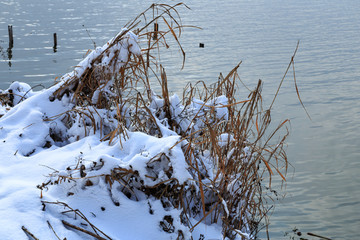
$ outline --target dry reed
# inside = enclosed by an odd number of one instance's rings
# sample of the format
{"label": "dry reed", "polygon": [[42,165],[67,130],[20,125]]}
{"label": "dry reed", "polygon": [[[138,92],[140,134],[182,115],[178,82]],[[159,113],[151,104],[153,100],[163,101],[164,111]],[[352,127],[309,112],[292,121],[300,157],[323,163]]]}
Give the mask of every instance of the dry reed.
{"label": "dry reed", "polygon": [[[172,37],[178,45],[185,64],[185,53],[179,41],[183,26],[177,8],[187,5],[180,3],[173,6],[162,4],[154,4],[128,24],[125,29],[111,42],[106,49],[90,62],[87,68],[80,74],[75,74],[66,79],[49,100],[69,98],[74,105],[73,109],[60,115],[45,119],[49,121],[61,120],[68,129],[75,124],[81,125],[85,133],[76,139],[92,134],[100,133],[102,140],[111,143],[116,140],[124,141],[128,138],[127,131],[139,131],[159,138],[165,135],[164,127],[182,137],[176,144],[181,146],[192,179],[181,184],[174,176],[169,153],[161,152],[148,161],[146,178],[159,181],[154,185],[147,185],[139,173],[129,168],[115,167],[108,173],[96,176],[105,179],[110,191],[116,191],[112,186],[115,182],[120,183],[121,190],[127,197],[136,201],[140,193],[160,200],[165,208],[176,208],[182,211],[182,224],[188,227],[190,233],[201,221],[208,224],[217,223],[222,225],[224,238],[235,239],[236,237],[245,238],[246,233],[255,236],[260,221],[267,216],[269,208],[265,192],[271,192],[271,181],[276,174],[285,182],[288,163],[284,147],[288,132],[286,127],[288,120],[271,129],[271,108],[263,109],[261,93],[262,85],[261,80],[245,100],[240,101],[236,99],[237,84],[241,81],[237,72],[241,62],[225,76],[220,75],[218,82],[210,87],[201,81],[194,85],[188,84],[184,90],[182,101],[178,101],[169,94],[165,69],[156,61],[162,47],[168,48],[167,37]],[[139,36],[140,42],[147,46],[139,56],[130,52],[126,62],[119,68],[110,68],[121,58],[120,51],[116,51],[106,66],[102,61],[116,44],[123,44],[130,30]],[[92,186],[91,179],[86,174],[102,167],[100,162],[91,167],[79,164],[71,170],[69,176],[53,176],[52,180],[39,186],[42,190],[50,183],[58,184],[62,181],[88,178],[87,185]],[[65,142],[69,140],[66,135],[52,128],[50,135],[55,142]],[[170,215],[159,224],[165,232],[175,231],[172,225],[172,219]],[[160,84],[161,94],[157,95],[152,91],[150,75],[155,76]],[[153,23],[162,22],[168,29],[156,32],[149,30]],[[166,179],[157,180],[161,170],[165,173]],[[178,231],[178,239],[184,239],[183,233]],[[199,220],[196,224],[191,223],[190,218]]]}

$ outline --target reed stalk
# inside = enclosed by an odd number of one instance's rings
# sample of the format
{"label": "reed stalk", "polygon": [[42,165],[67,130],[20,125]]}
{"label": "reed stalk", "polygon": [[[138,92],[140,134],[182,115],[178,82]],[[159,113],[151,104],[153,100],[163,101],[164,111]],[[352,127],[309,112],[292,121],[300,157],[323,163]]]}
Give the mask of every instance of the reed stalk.
{"label": "reed stalk", "polygon": [[[285,149],[288,132],[287,125],[289,120],[284,121],[274,128],[271,124],[271,108],[264,108],[261,95],[263,83],[259,80],[254,90],[250,91],[246,99],[238,100],[236,90],[241,82],[237,71],[241,64],[236,65],[227,75],[220,75],[218,82],[210,86],[202,82],[187,85],[184,89],[181,101],[176,102],[169,90],[165,69],[157,60],[163,48],[168,48],[168,38],[172,38],[180,50],[185,65],[185,52],[179,40],[184,27],[177,9],[186,5],[181,2],[172,6],[165,4],[153,4],[127,25],[125,29],[116,37],[100,55],[92,59],[87,68],[80,74],[68,78],[54,93],[50,100],[70,97],[74,106],[72,110],[46,120],[49,121],[61,120],[65,124],[73,122],[79,123],[84,129],[84,136],[99,133],[104,141],[108,141],[110,145],[115,141],[126,141],[128,131],[138,131],[157,137],[166,135],[164,128],[179,135],[181,139],[172,147],[181,146],[192,179],[181,184],[174,176],[169,153],[161,152],[147,162],[148,173],[145,178],[158,180],[159,172],[163,171],[167,177],[154,185],[146,185],[139,173],[128,168],[116,167],[109,172],[98,176],[105,179],[111,191],[116,191],[113,185],[119,182],[121,191],[129,198],[136,201],[141,193],[161,201],[164,206],[176,208],[182,211],[182,224],[192,231],[202,222],[209,224],[217,223],[222,226],[223,236],[230,239],[245,238],[244,233],[256,234],[260,221],[267,217],[269,208],[267,195],[273,193],[271,183],[274,177],[278,176],[281,181],[286,181],[288,162]],[[126,63],[115,71],[108,71],[121,58],[120,51],[115,51],[107,66],[102,63],[104,57],[110,54],[112,47],[125,43],[130,30],[139,35],[139,42],[145,47],[139,56],[130,52]],[[86,173],[102,167],[99,163],[97,166],[84,168],[78,167],[72,169],[70,175],[53,178],[52,183],[87,178]],[[153,82],[158,82],[161,92],[158,96],[152,89]],[[151,29],[153,23],[160,23],[167,29]],[[161,225],[171,225],[171,219],[164,219]],[[190,218],[199,220],[196,224],[191,224]],[[41,190],[46,187],[51,181],[40,186]],[[60,136],[59,139],[66,141],[65,136]],[[163,231],[174,231],[167,227]],[[151,77],[159,80],[152,82]]]}

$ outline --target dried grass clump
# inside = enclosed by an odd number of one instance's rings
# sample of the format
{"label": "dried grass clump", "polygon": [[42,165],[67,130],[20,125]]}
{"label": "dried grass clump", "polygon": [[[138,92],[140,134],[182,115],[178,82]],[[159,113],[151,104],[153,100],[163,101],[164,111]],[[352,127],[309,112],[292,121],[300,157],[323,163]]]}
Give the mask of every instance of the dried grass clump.
{"label": "dried grass clump", "polygon": [[[182,211],[181,223],[191,232],[200,222],[222,224],[224,238],[235,239],[237,235],[244,239],[255,234],[259,223],[266,216],[268,211],[263,186],[271,186],[272,177],[277,174],[284,182],[288,164],[284,146],[288,131],[278,132],[286,125],[287,119],[272,131],[269,128],[271,120],[271,110],[262,108],[262,81],[258,83],[245,100],[238,101],[236,90],[240,79],[237,73],[240,63],[225,76],[221,75],[217,83],[209,87],[204,83],[188,84],[184,90],[182,101],[178,96],[169,94],[165,69],[155,61],[161,47],[169,47],[166,38],[170,36],[177,42],[185,60],[185,53],[180,45],[179,38],[183,27],[177,9],[185,4],[180,3],[173,6],[162,4],[153,4],[149,9],[142,13],[102,49],[94,50],[74,72],[63,77],[61,85],[50,98],[51,102],[57,99],[74,104],[72,109],[60,115],[48,118],[47,121],[61,121],[66,128],[66,133],[53,127],[50,134],[55,142],[75,141],[91,134],[99,134],[103,141],[123,143],[128,137],[128,131],[138,131],[160,138],[164,136],[176,135],[180,136],[179,141],[166,151],[160,152],[146,163],[146,172],[142,173],[128,166],[114,166],[110,172],[101,172],[104,163],[100,161],[86,165],[80,163],[76,166],[68,169],[68,175],[53,175],[51,180],[39,187],[42,189],[51,183],[58,183],[64,180],[78,181],[88,179],[83,183],[90,187],[94,184],[91,180],[96,177],[105,179],[112,197],[116,191],[121,191],[130,199],[137,200],[151,197],[161,201],[165,209],[177,208]],[[179,181],[174,174],[172,149],[180,145],[191,178],[186,181]],[[178,239],[184,239],[186,234],[172,226],[172,217],[170,216],[159,223],[163,230],[169,232],[178,231]],[[153,23],[162,22],[168,29],[156,32],[149,30]],[[160,85],[161,93],[158,95],[151,89],[151,75]],[[136,37],[131,31],[138,35],[139,42],[147,47],[139,52],[136,48]],[[189,218],[198,219],[195,225]]]}

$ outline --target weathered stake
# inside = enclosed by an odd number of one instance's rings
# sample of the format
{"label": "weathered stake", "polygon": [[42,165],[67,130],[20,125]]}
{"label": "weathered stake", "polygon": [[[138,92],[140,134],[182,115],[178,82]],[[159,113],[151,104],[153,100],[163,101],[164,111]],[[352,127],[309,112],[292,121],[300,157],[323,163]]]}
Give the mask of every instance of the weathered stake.
{"label": "weathered stake", "polygon": [[8,25],[9,42],[9,49],[12,49],[13,47],[13,32],[12,25]]}
{"label": "weathered stake", "polygon": [[53,35],[53,40],[54,42],[53,49],[55,53],[57,50],[57,35],[55,32]]}

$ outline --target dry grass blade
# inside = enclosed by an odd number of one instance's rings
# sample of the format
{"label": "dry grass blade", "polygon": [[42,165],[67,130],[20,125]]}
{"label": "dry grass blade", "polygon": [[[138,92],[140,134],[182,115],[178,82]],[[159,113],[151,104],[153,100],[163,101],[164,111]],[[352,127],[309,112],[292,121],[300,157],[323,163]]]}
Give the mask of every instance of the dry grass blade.
{"label": "dry grass blade", "polygon": [[183,57],[182,69],[184,68],[186,55],[185,52],[182,47],[178,39],[178,38],[175,33],[173,28],[172,28],[164,17],[163,16],[163,21],[165,22],[168,27],[174,38],[178,44],[182,53]]}
{"label": "dry grass blade", "polygon": [[309,113],[308,112],[306,108],[301,99],[297,84],[296,80],[295,71],[295,63],[293,58],[292,61],[293,71],[293,75],[294,83],[295,87],[299,102],[300,102],[307,115],[310,120],[312,120]]}
{"label": "dry grass blade", "polygon": [[106,240],[106,239],[99,236],[91,232],[79,227],[69,223],[64,220],[62,220],[62,223],[66,226],[76,230],[80,231],[93,237],[99,240]]}
{"label": "dry grass blade", "polygon": [[310,233],[307,233],[307,235],[316,237],[322,239],[326,240],[330,240],[332,239],[322,236],[321,236],[317,234],[312,233],[308,232]]}
{"label": "dry grass blade", "polygon": [[26,227],[22,226],[22,230],[30,237],[34,240],[40,240],[38,238],[34,236],[35,235],[31,233]]}
{"label": "dry grass blade", "polygon": [[50,229],[51,227],[51,229],[58,240],[61,240],[57,234],[52,226],[48,220],[47,222]]}
{"label": "dry grass blade", "polygon": [[300,41],[299,42],[298,40],[297,45],[293,54],[286,70],[281,80],[278,88],[271,104],[269,108],[270,109],[271,109],[279,92],[285,78],[291,66],[293,67],[293,78],[297,95],[300,103],[301,103],[302,106],[310,120],[311,120],[311,118],[306,108],[301,99],[297,84],[295,74],[295,66],[294,59],[296,54],[298,50]]}

